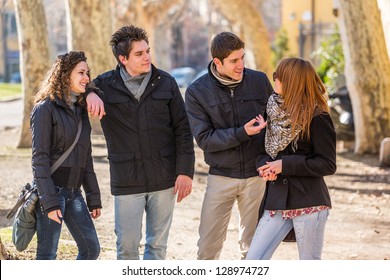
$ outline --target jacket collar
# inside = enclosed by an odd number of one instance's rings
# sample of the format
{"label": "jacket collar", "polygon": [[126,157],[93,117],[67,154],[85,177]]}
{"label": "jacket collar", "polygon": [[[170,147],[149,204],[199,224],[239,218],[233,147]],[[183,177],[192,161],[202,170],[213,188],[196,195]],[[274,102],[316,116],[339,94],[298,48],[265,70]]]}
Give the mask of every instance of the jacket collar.
{"label": "jacket collar", "polygon": [[[129,92],[125,85],[120,73],[120,67],[118,64],[115,70],[114,69],[114,74],[111,79],[110,84],[115,88],[125,93],[135,100],[136,100],[133,95]],[[145,92],[143,93],[139,102],[140,102],[145,99],[145,98],[152,90],[158,83],[160,79],[159,80],[160,74],[160,72],[152,63],[151,68],[152,74],[149,82],[147,86],[146,87]]]}
{"label": "jacket collar", "polygon": [[[226,88],[229,86],[224,85],[216,78],[212,72],[211,73],[210,67],[212,67],[212,62],[214,61],[210,61],[208,65],[208,74],[211,78],[214,83],[220,87]],[[237,84],[237,87],[241,85],[243,82],[247,73],[246,68],[244,68],[243,78],[242,78],[241,82]]]}
{"label": "jacket collar", "polygon": [[73,116],[74,114],[78,120],[80,113],[81,115],[82,110],[81,105],[80,107],[76,101],[75,106],[75,112],[67,105],[65,101],[61,99],[56,96],[54,101],[57,105],[58,106],[64,108],[66,112],[67,112]]}

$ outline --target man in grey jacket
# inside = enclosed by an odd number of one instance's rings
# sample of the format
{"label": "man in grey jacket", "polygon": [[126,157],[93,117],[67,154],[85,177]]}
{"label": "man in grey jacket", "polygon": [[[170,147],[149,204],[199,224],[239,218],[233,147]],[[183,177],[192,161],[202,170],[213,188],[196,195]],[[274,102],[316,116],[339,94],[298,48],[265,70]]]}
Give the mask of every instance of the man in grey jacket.
{"label": "man in grey jacket", "polygon": [[211,53],[213,58],[208,67],[208,73],[196,80],[187,88],[185,97],[187,114],[192,132],[200,148],[204,151],[205,161],[210,166],[207,185],[202,207],[199,230],[200,238],[198,242],[198,259],[218,259],[221,253],[234,203],[237,201],[240,218],[239,243],[239,249],[243,259],[249,247],[257,224],[259,206],[264,194],[265,183],[258,175],[255,164],[256,157],[264,150],[264,144],[261,140],[260,133],[266,124],[263,118],[265,112],[267,100],[273,91],[272,87],[266,75],[262,72],[244,68],[245,46],[243,41],[234,34],[227,32],[222,32],[215,37],[211,44]]}

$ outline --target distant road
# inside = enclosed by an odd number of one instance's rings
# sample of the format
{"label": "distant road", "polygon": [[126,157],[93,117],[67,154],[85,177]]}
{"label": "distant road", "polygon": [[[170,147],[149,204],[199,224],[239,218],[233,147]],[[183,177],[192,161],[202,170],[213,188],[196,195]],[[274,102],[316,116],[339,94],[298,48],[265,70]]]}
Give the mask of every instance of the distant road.
{"label": "distant road", "polygon": [[20,98],[10,101],[6,101],[0,102],[0,127],[4,127],[6,126],[11,127],[18,126],[22,124],[23,112],[23,100]]}
{"label": "distant road", "polygon": [[[5,126],[12,127],[19,126],[22,124],[23,116],[23,100],[22,98],[18,98],[10,101],[0,101],[0,127],[7,127]],[[181,88],[180,90],[184,99],[184,95],[186,88]]]}

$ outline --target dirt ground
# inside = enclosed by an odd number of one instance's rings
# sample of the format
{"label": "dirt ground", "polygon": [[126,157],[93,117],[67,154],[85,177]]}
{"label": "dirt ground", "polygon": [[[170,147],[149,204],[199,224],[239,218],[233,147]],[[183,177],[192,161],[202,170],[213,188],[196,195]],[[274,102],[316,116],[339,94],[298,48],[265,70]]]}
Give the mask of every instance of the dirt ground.
{"label": "dirt ground", "polygon": [[[379,260],[390,259],[390,168],[380,168],[377,156],[357,156],[349,151],[340,149],[337,159],[338,170],[336,174],[326,178],[330,191],[333,205],[326,228],[323,259],[330,260]],[[14,149],[19,133],[19,126],[0,126],[0,236],[9,256],[14,259],[34,259],[35,242],[31,243],[28,249],[22,253],[16,252],[10,240],[11,221],[4,217],[16,201],[21,185],[31,180],[31,149],[20,150]],[[199,220],[200,212],[207,176],[207,167],[204,162],[202,152],[196,148],[196,173],[193,184],[193,190],[192,194],[176,206],[168,244],[168,253],[167,258],[171,260],[187,260],[196,259]],[[113,202],[109,189],[109,181],[108,164],[104,137],[93,135],[93,152],[95,168],[102,192],[103,208],[102,216],[96,222],[96,226],[102,247],[100,259],[115,259],[115,244]],[[237,239],[238,233],[238,224],[237,209],[235,206],[221,258],[227,260],[239,259]],[[65,228],[61,239],[62,248],[59,252],[58,259],[75,259],[74,243]],[[296,243],[282,243],[277,250],[273,258],[286,260],[298,258]]]}

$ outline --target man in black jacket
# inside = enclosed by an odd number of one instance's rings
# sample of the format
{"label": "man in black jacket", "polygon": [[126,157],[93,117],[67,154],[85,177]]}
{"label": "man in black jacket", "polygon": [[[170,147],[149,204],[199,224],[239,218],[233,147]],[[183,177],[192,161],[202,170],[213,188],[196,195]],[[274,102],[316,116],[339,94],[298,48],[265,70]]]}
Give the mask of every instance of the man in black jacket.
{"label": "man in black jacket", "polygon": [[239,243],[241,258],[245,257],[257,225],[259,205],[264,194],[265,183],[258,175],[255,164],[256,157],[264,151],[264,145],[259,134],[266,123],[259,124],[255,118],[260,115],[264,116],[268,97],[272,94],[273,90],[268,78],[264,73],[244,68],[245,45],[243,41],[235,35],[229,32],[222,32],[215,37],[211,44],[211,53],[213,58],[208,67],[209,71],[189,86],[186,91],[186,109],[192,132],[200,148],[204,151],[205,161],[210,166],[207,186],[203,202],[199,230],[200,238],[198,242],[198,259],[218,259],[220,255],[226,235],[233,205],[237,199],[240,218]]}
{"label": "man in black jacket", "polygon": [[[167,73],[154,67],[151,63],[150,49],[146,33],[143,29],[132,26],[124,26],[112,35],[111,44],[113,53],[118,62],[117,68],[98,76],[94,81],[103,93],[99,95],[104,104],[106,116],[100,119],[107,144],[110,167],[111,192],[115,197],[115,232],[117,236],[117,259],[139,259],[139,248],[141,239],[143,212],[146,211],[146,241],[143,259],[165,259],[168,236],[171,225],[176,193],[178,203],[191,193],[194,168],[193,138],[191,134],[182,97],[174,78]],[[87,98],[88,108],[99,106],[99,98],[92,92]]]}

